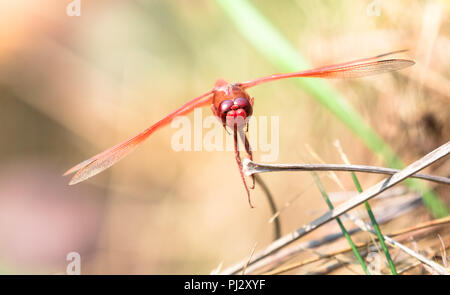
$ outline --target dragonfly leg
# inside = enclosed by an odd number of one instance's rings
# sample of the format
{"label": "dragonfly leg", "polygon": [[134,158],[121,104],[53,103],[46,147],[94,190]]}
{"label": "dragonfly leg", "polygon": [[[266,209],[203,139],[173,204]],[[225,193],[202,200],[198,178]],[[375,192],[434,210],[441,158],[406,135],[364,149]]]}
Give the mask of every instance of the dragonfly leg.
{"label": "dragonfly leg", "polygon": [[234,140],[235,158],[238,165],[239,171],[247,193],[248,199],[249,204],[251,208],[255,208],[254,207],[252,204],[250,196],[250,192],[246,182],[245,176],[243,172],[242,162],[241,160],[239,151],[238,146],[238,131],[236,125],[234,128]]}
{"label": "dragonfly leg", "polygon": [[[252,151],[247,135],[243,132],[242,128],[239,133],[240,133],[241,139],[244,144],[247,155],[250,160],[253,161]],[[252,183],[252,185],[248,188],[253,189],[255,188],[255,175],[251,175]]]}

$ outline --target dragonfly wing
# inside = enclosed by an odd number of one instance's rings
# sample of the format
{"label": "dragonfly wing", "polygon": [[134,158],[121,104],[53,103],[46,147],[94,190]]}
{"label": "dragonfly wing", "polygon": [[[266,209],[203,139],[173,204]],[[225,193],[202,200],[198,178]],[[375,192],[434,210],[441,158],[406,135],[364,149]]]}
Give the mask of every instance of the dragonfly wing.
{"label": "dragonfly wing", "polygon": [[71,168],[63,174],[66,175],[76,172],[68,184],[72,185],[81,182],[97,174],[110,167],[130,153],[155,131],[160,128],[168,124],[177,116],[184,115],[194,110],[195,108],[204,106],[210,103],[213,91],[212,90],[188,102],[156,123],[137,135],[121,143],[114,146],[109,149],[82,162]]}
{"label": "dragonfly wing", "polygon": [[95,160],[93,156],[92,158],[91,158],[80,163],[66,171],[63,175],[64,176],[71,174],[79,170],[83,167],[86,166],[91,163]]}
{"label": "dragonfly wing", "polygon": [[130,153],[152,133],[150,129],[138,134],[138,135],[115,146],[91,158],[80,163],[67,171],[64,175],[67,175],[77,171],[70,181],[68,185],[72,185],[83,181],[97,174],[110,167]]}
{"label": "dragonfly wing", "polygon": [[388,60],[384,60],[360,64],[355,64],[343,66],[325,70],[313,71],[308,72],[303,74],[302,77],[310,77],[333,78],[356,78],[379,74],[399,70],[414,65],[414,61],[401,59],[392,59]]}
{"label": "dragonfly wing", "polygon": [[240,84],[241,87],[246,88],[252,87],[264,83],[288,78],[303,77],[332,78],[355,78],[378,74],[402,69],[415,64],[414,61],[402,59],[391,59],[379,60],[381,58],[392,54],[407,51],[405,50],[401,50],[379,55],[377,56],[355,60],[348,62],[322,67],[309,70],[291,73],[273,75],[245,82]]}

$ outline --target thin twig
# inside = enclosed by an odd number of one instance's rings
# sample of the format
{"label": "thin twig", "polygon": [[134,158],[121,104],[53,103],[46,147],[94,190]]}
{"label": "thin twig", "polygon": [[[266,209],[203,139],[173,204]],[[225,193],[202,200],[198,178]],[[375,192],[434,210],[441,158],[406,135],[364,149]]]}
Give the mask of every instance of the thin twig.
{"label": "thin twig", "polygon": [[[278,274],[286,272],[300,267],[305,265],[319,261],[323,259],[330,258],[337,255],[346,253],[351,251],[353,249],[351,247],[347,247],[342,249],[336,250],[323,255],[287,265],[264,273],[266,275]],[[433,227],[450,223],[450,217],[424,222],[412,227],[404,228],[394,232],[389,233],[388,236],[392,237],[401,235],[415,231],[426,229]],[[358,248],[365,248],[369,245],[369,241],[368,243],[357,243],[356,246]],[[414,267],[422,263],[421,261],[418,261],[408,268]],[[407,270],[405,269],[397,271],[399,274]]]}
{"label": "thin twig", "polygon": [[445,244],[441,236],[438,233],[438,237],[441,243],[442,249],[442,259],[444,267],[448,268],[447,257],[446,249]]}
{"label": "thin twig", "polygon": [[[371,233],[377,236],[385,254],[387,260],[392,273],[394,275],[398,274],[396,267],[392,259],[388,249],[386,245],[385,246],[385,241],[398,248],[402,251],[413,257],[432,268],[435,272],[442,274],[447,274],[446,270],[440,265],[430,260],[400,243],[387,236],[383,235],[379,226],[372,211],[371,206],[367,200],[364,204],[369,215],[372,223],[372,227],[367,223],[356,217],[350,215],[350,219],[359,227],[363,230]],[[345,164],[349,165],[350,163],[339,142],[340,141],[336,141],[335,144],[345,163]],[[360,193],[363,191],[358,179],[357,178],[355,173],[351,171],[352,178],[357,188]],[[345,214],[348,216],[349,214]]]}
{"label": "thin twig", "polygon": [[[324,237],[316,240],[311,240],[296,244],[291,247],[283,249],[262,260],[247,267],[247,273],[254,273],[258,270],[265,268],[271,265],[279,265],[287,260],[291,257],[303,251],[319,247],[322,245],[330,243],[342,237],[342,231],[337,231],[329,234]],[[420,195],[414,194],[413,198],[409,200],[403,201],[399,204],[396,203],[380,209],[383,214],[379,218],[379,223],[383,224],[414,209],[417,206],[422,204]],[[357,227],[348,231],[352,235],[360,231],[361,230]],[[385,192],[379,196],[381,196],[389,192]]]}
{"label": "thin twig", "polygon": [[[337,255],[352,251],[352,247],[348,247],[346,248],[330,252],[326,254],[323,254],[317,257],[311,258],[298,262],[287,265],[264,273],[264,275],[270,275],[283,273],[300,267],[306,265],[319,261],[323,259],[332,258]],[[362,248],[362,251],[367,245],[367,243],[357,243],[359,244],[355,244],[356,248]]]}
{"label": "thin twig", "polygon": [[[328,222],[338,217],[375,196],[399,183],[414,174],[446,156],[450,153],[450,142],[448,142],[441,146],[397,173],[367,189],[362,193],[326,213],[308,224],[289,234],[275,241],[263,250],[256,253],[249,265],[265,258],[309,233],[317,229]],[[243,261],[236,264],[223,271],[222,274],[233,274],[239,272],[243,267],[247,261]]]}
{"label": "thin twig", "polygon": [[266,196],[269,203],[270,209],[271,207],[272,216],[275,216],[272,220],[274,224],[274,240],[279,239],[281,236],[281,227],[279,215],[277,215],[278,211],[273,197],[268,187],[261,177],[260,176],[256,174],[255,177],[256,182],[260,185]]}
{"label": "thin twig", "polygon": [[[364,204],[367,212],[372,224],[373,228],[375,231],[382,249],[384,253],[390,269],[393,275],[398,275],[396,267],[392,259],[388,249],[385,243],[383,235],[370,205],[367,200]],[[341,157],[346,165],[351,165],[349,160],[343,150],[338,140],[336,140],[334,144],[341,156]],[[362,187],[355,173],[352,171],[351,173],[352,179],[359,193],[362,193],[363,191]],[[366,225],[366,228],[368,228],[368,225],[364,223],[361,219],[356,220],[361,223]],[[363,230],[365,229],[361,227]]]}
{"label": "thin twig", "polygon": [[[326,164],[326,163],[313,149],[309,144],[305,144],[305,146],[306,150],[310,153],[312,157],[322,164]],[[334,171],[330,171],[329,170],[328,175],[338,186],[341,190],[344,190],[344,186]]]}
{"label": "thin twig", "polygon": [[251,259],[253,255],[255,250],[256,250],[257,244],[258,243],[255,243],[253,248],[252,249],[246,265],[244,267],[242,271],[242,275],[244,275],[246,271],[247,266]]}
{"label": "thin twig", "polygon": [[[340,218],[336,218],[336,220],[344,236],[351,247],[353,251],[355,256],[360,264],[364,272],[368,275],[370,275],[370,273],[364,260],[361,255],[358,251],[350,235],[342,222]],[[315,172],[312,172],[313,177],[325,201],[330,209],[330,210],[334,209],[334,207],[328,196],[328,195],[320,180]]]}
{"label": "thin twig", "polygon": [[[371,206],[367,200],[364,204],[368,215],[375,229],[380,243],[381,249],[379,248],[372,235],[368,235],[373,242],[376,247],[378,252],[381,254],[381,250],[383,251],[389,266],[392,274],[396,275],[397,271],[386,245],[376,219],[374,215]],[[335,140],[334,145],[338,151],[342,159],[346,165],[351,165],[350,161],[344,152],[342,147],[340,144],[339,140]],[[351,176],[354,183],[359,194],[363,192],[361,185],[355,173],[352,170]]]}
{"label": "thin twig", "polygon": [[407,266],[404,268],[399,270],[398,273],[399,274],[401,274],[414,268],[420,265],[421,265],[423,264],[419,261],[417,261],[411,264],[412,265]]}
{"label": "thin twig", "polygon": [[299,193],[298,193],[292,198],[283,204],[283,206],[274,214],[272,216],[269,220],[268,222],[271,223],[285,210],[287,209],[298,199],[312,187],[313,181],[311,181],[307,186],[306,184],[306,189],[303,190]]}
{"label": "thin twig", "polygon": [[437,226],[445,224],[450,223],[450,216],[448,217],[442,218],[424,222],[417,225],[406,228],[390,233],[389,236],[396,236],[414,231],[430,227]]}
{"label": "thin twig", "polygon": [[[245,175],[249,176],[258,173],[286,171],[337,171],[360,172],[389,175],[393,175],[401,170],[389,168],[361,165],[333,164],[271,164],[259,163],[245,159],[243,162],[243,168]],[[450,178],[425,174],[415,174],[408,177],[421,179],[450,185]]]}
{"label": "thin twig", "polygon": [[[400,243],[394,240],[390,236],[382,235],[383,239],[388,243],[404,252],[420,261],[424,264],[430,267],[435,271],[440,274],[448,274],[447,270],[443,266],[433,261],[414,251]],[[363,230],[371,233],[377,236],[377,232],[367,223],[363,222],[349,214],[346,215],[359,227]]]}

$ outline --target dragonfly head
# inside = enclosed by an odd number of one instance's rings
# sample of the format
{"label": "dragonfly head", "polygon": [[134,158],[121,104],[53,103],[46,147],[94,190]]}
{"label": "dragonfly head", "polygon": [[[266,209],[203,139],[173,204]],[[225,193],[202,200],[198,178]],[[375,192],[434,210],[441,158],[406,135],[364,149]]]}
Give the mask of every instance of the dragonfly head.
{"label": "dragonfly head", "polygon": [[247,122],[246,119],[252,115],[252,107],[250,103],[246,98],[239,97],[232,100],[225,100],[220,103],[218,111],[219,116],[225,126],[225,124],[231,127],[238,126],[238,127],[243,125]]}

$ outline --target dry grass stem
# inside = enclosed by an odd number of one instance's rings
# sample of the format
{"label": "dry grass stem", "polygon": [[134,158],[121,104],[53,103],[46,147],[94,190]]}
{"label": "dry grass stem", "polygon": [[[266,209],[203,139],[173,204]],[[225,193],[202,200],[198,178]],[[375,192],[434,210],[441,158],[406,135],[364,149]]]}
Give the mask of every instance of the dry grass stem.
{"label": "dry grass stem", "polygon": [[[265,258],[309,233],[315,230],[334,219],[344,214],[350,210],[390,188],[396,185],[407,178],[432,164],[433,163],[447,156],[450,152],[450,142],[449,142],[439,147],[415,162],[411,164],[404,169],[372,186],[357,196],[340,205],[333,210],[331,210],[313,221],[297,230],[286,235],[270,244],[269,246],[255,254],[253,259],[247,264],[249,265]],[[242,270],[247,261],[240,262],[224,270],[221,274],[234,274]]]}
{"label": "dry grass stem", "polygon": [[[246,158],[243,163],[243,167],[244,173],[248,176],[259,173],[291,171],[337,171],[360,172],[380,174],[389,175],[393,175],[401,170],[389,168],[363,165],[339,164],[268,164],[253,162]],[[415,174],[409,176],[411,177],[430,181],[450,185],[450,178],[425,174]]]}

